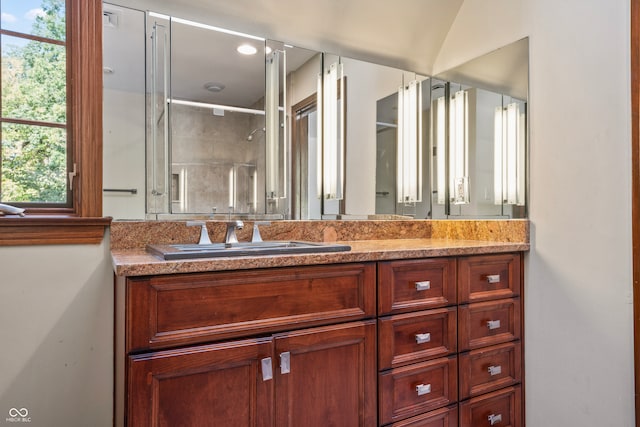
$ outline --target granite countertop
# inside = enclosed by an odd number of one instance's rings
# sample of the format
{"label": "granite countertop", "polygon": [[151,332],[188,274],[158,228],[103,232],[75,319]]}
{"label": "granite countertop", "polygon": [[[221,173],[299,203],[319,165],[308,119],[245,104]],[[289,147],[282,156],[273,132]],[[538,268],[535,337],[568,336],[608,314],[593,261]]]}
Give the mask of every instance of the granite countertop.
{"label": "granite countertop", "polygon": [[506,242],[474,240],[419,238],[417,239],[395,239],[340,241],[336,243],[349,244],[353,250],[346,252],[303,254],[289,254],[248,257],[232,257],[166,261],[148,253],[143,248],[123,249],[113,249],[111,253],[115,274],[119,276],[137,276],[215,271],[278,267],[389,260],[448,256],[471,255],[525,251],[529,251],[530,245],[526,242]]}

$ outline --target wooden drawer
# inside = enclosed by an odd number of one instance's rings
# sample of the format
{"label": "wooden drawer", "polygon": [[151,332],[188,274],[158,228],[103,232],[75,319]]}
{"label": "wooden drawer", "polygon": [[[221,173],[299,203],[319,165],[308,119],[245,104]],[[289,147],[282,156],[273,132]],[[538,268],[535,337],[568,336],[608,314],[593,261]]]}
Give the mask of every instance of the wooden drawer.
{"label": "wooden drawer", "polygon": [[380,318],[378,322],[378,355],[379,370],[383,370],[433,358],[445,356],[456,352],[457,344],[456,340],[457,312],[456,307],[450,307]]}
{"label": "wooden drawer", "polygon": [[431,259],[379,262],[378,267],[379,284],[378,289],[378,315],[391,314],[442,307],[456,304],[456,266],[454,258],[435,258]]}
{"label": "wooden drawer", "polygon": [[449,405],[457,401],[457,358],[453,356],[448,358],[442,358],[393,369],[389,371],[381,373],[379,377],[379,418],[381,424],[387,424],[401,420],[435,409]]}
{"label": "wooden drawer", "polygon": [[520,295],[521,281],[521,254],[502,254],[498,255],[477,256],[460,258],[458,262],[458,303],[474,302],[513,297]]}
{"label": "wooden drawer", "polygon": [[458,351],[464,351],[515,340],[521,337],[521,310],[519,297],[509,299],[463,305],[458,308],[459,327],[458,332]]}
{"label": "wooden drawer", "polygon": [[126,352],[145,349],[158,348],[273,332],[316,325],[338,323],[375,316],[375,263],[359,264],[354,263],[322,266],[266,269],[241,271],[128,278],[126,284],[127,311],[126,334]]}
{"label": "wooden drawer", "polygon": [[458,408],[456,404],[449,407],[436,410],[392,424],[391,427],[458,427]]}
{"label": "wooden drawer", "polygon": [[503,387],[515,385],[521,381],[521,345],[519,340],[515,342],[474,350],[468,353],[459,354],[459,398],[464,399],[499,389]]}
{"label": "wooden drawer", "polygon": [[522,423],[521,398],[521,390],[520,386],[504,388],[498,391],[480,396],[461,403],[460,404],[460,427],[489,427],[493,426],[506,427],[520,427]]}

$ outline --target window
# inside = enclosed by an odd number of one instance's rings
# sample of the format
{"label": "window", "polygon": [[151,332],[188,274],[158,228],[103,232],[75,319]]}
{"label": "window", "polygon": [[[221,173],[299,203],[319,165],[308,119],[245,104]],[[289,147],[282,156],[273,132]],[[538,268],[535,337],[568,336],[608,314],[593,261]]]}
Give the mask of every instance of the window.
{"label": "window", "polygon": [[33,2],[2,0],[0,6],[2,13],[0,28],[2,75],[1,84],[0,133],[2,137],[0,144],[0,202],[26,206],[45,206],[70,207],[72,187],[67,179],[71,158],[71,144],[67,135],[67,109],[66,9],[64,0],[44,0],[37,8]]}
{"label": "window", "polygon": [[21,206],[27,209],[25,218],[0,217],[0,244],[79,243],[95,243],[101,240],[109,220],[100,218],[102,209],[102,66],[101,35],[102,23],[101,0],[0,0],[0,38],[2,66],[0,120],[0,202]]}

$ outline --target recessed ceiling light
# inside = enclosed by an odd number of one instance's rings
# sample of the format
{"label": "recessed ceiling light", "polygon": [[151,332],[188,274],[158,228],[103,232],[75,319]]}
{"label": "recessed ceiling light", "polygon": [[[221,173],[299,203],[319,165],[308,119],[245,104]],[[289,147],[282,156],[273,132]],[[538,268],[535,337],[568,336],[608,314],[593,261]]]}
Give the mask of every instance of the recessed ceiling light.
{"label": "recessed ceiling light", "polygon": [[239,46],[238,45],[237,51],[242,54],[247,55],[253,55],[257,53],[257,49],[253,46],[248,44],[243,44]]}
{"label": "recessed ceiling light", "polygon": [[211,92],[217,93],[222,91],[226,87],[224,84],[217,82],[208,82],[203,85],[205,89]]}

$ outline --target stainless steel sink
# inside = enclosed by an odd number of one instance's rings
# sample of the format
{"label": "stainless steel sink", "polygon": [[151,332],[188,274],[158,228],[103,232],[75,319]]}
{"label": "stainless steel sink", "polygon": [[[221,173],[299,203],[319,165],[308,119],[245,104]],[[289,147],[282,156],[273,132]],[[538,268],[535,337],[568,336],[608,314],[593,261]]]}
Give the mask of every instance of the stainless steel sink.
{"label": "stainless steel sink", "polygon": [[351,251],[351,247],[343,244],[307,242],[300,241],[266,241],[262,242],[242,242],[230,244],[218,243],[200,245],[196,244],[154,245],[148,245],[146,248],[147,252],[160,257],[166,260],[173,260],[218,257],[234,257],[267,255],[335,252]]}

